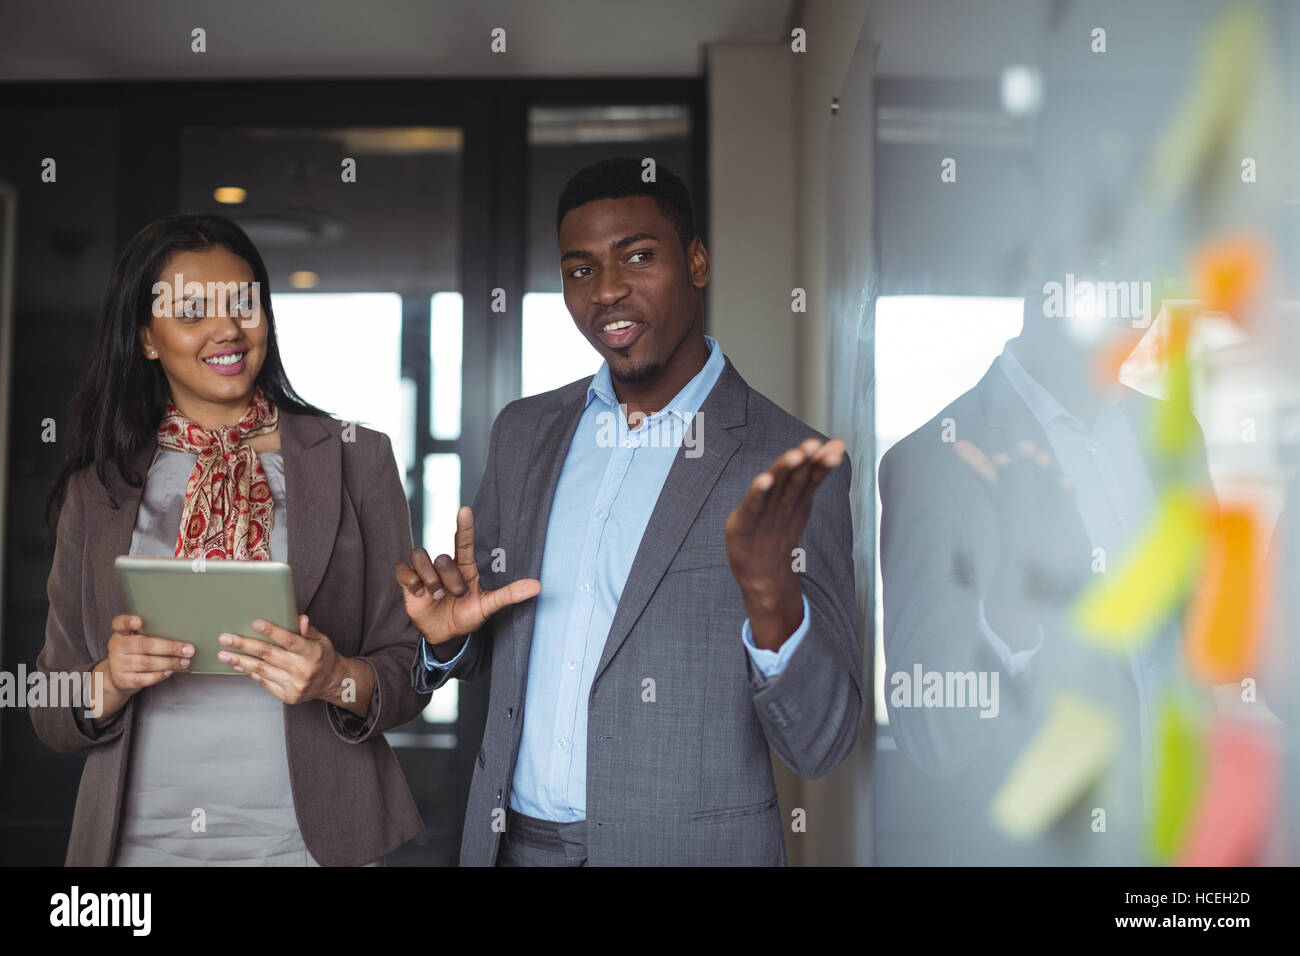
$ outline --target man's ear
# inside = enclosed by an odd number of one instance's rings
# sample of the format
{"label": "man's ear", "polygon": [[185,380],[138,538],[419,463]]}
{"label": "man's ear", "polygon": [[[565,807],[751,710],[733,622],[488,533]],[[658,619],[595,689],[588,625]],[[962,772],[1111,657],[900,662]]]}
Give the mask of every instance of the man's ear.
{"label": "man's ear", "polygon": [[711,266],[707,251],[704,246],[699,236],[693,238],[686,251],[687,262],[692,284],[698,289],[703,289],[708,283],[711,273]]}

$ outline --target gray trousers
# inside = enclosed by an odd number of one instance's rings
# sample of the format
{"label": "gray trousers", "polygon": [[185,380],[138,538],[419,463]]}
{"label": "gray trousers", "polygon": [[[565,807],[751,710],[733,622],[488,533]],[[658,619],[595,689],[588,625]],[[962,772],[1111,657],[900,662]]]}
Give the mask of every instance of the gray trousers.
{"label": "gray trousers", "polygon": [[524,815],[507,808],[507,824],[496,866],[562,866],[571,867],[587,865],[586,821],[563,823],[539,819]]}

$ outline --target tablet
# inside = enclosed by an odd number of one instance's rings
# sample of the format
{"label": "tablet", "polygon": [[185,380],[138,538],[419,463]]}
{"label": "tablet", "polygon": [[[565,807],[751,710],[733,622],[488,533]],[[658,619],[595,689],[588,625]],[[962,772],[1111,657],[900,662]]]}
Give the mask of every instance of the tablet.
{"label": "tablet", "polygon": [[190,666],[175,673],[240,675],[232,666],[216,659],[218,651],[231,649],[218,643],[218,635],[229,632],[268,642],[250,626],[258,617],[297,632],[298,619],[290,566],[282,562],[260,561],[208,560],[119,556],[114,560],[128,611],[142,619],[141,634],[191,643],[196,648]]}

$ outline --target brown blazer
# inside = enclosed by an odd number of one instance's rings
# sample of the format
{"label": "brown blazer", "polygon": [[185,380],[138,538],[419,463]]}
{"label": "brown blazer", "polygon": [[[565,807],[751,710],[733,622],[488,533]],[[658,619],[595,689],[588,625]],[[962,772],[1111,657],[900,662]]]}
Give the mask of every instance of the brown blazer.
{"label": "brown blazer", "polygon": [[[387,436],[359,426],[344,442],[343,423],[329,418],[280,412],[279,424],[285,475],[289,557],[298,607],[343,655],[365,658],[376,674],[376,691],[365,720],[319,700],[285,707],[285,733],[296,816],[306,848],[322,866],[356,866],[374,861],[422,831],[422,821],[397,760],[382,733],[417,717],[429,698],[412,690],[408,671],[418,637],[407,617],[393,571],[395,561],[408,559],[412,547],[407,501]],[[48,581],[49,608],[45,644],[36,664],[40,671],[86,672],[106,656],[113,616],[126,611],[113,561],[129,551],[143,488],[131,488],[110,468],[110,483],[119,507],[114,509],[92,466],[74,475],[59,517],[53,566]],[[115,852],[135,710],[133,697],[113,723],[95,729],[78,708],[28,708],[39,737],[58,753],[86,754],[66,860],[67,865],[110,865]],[[145,476],[155,448],[152,443],[139,452],[132,466]]]}

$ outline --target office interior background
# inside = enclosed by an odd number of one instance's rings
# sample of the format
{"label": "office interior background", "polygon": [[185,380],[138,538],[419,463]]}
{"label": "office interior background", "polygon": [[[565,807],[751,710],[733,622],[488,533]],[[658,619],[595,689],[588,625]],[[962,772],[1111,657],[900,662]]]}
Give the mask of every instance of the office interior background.
{"label": "office interior background", "polygon": [[[1212,0],[1132,3],[1072,0],[665,0],[650,5],[599,0],[346,3],[21,3],[0,2],[0,197],[4,204],[0,388],[3,596],[0,668],[32,667],[43,640],[52,542],[42,538],[43,503],[62,460],[62,446],[41,439],[45,420],[61,421],[86,358],[93,324],[117,252],[144,222],[180,209],[216,211],[238,220],[267,259],[283,359],[292,383],[309,402],[387,432],[405,476],[416,545],[448,551],[456,508],[474,497],[494,416],[507,402],[593,373],[599,359],[574,328],[561,300],[553,218],[558,189],[577,168],[608,155],[652,156],[686,180],[712,264],[706,328],[753,387],[814,427],[847,440],[854,465],[855,558],[867,681],[876,698],[854,753],[826,778],[802,781],[774,760],[783,809],[805,808],[808,832],[786,835],[791,864],[945,863],[944,850],[927,827],[925,779],[897,748],[886,712],[878,575],[876,466],[887,449],[975,383],[1021,325],[1023,248],[1036,211],[1023,203],[1025,170],[1046,147],[1051,167],[1089,187],[1068,190],[1079,214],[1142,204],[1142,164],[1205,74],[1204,37],[1241,5]],[[1217,490],[1252,496],[1275,520],[1295,471],[1285,424],[1298,399],[1295,377],[1260,359],[1267,346],[1224,329],[1206,341],[1197,403]],[[389,735],[426,822],[426,833],[389,857],[389,865],[450,865],[456,860],[466,791],[483,724],[487,685],[451,683],[418,720]],[[0,865],[59,865],[63,858],[82,761],[46,750],[19,709],[0,709]],[[1290,144],[1300,95],[1300,9],[1280,0],[1249,6],[1265,24],[1270,72],[1233,91],[1240,105],[1275,104],[1263,123],[1276,136],[1250,208],[1268,222],[1274,261],[1293,276],[1300,246],[1300,191]],[[1247,449],[1235,436],[1246,413],[1259,422],[1260,438]],[[341,158],[358,158],[356,183],[339,183]],[[57,157],[57,184],[41,181],[44,158]],[[205,28],[207,53],[191,52],[192,28]],[[491,30],[506,28],[506,52],[491,52]],[[1096,26],[1106,30],[1105,54],[1091,49]],[[955,181],[942,179],[945,159],[956,158]]]}

